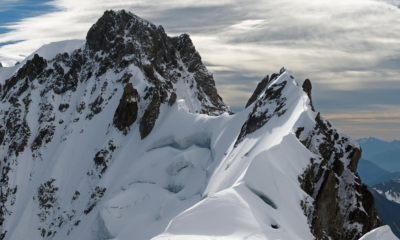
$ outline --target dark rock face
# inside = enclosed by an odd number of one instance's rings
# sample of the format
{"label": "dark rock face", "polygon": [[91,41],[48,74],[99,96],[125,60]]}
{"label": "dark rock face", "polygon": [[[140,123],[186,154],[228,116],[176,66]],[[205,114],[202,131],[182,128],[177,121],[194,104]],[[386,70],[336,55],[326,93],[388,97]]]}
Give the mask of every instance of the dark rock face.
{"label": "dark rock face", "polygon": [[19,82],[25,79],[25,83],[21,89],[21,91],[18,91],[17,95],[21,95],[24,91],[26,91],[29,83],[42,74],[44,70],[47,66],[47,61],[41,57],[40,57],[36,54],[35,54],[32,60],[28,60],[24,66],[19,69],[16,75],[9,79],[8,80],[7,79],[3,88],[3,99],[6,95],[11,89],[13,87]]}
{"label": "dark rock face", "polygon": [[64,112],[69,108],[69,104],[68,103],[64,103],[59,105],[59,110],[60,112]]}
{"label": "dark rock face", "polygon": [[102,104],[104,101],[103,97],[100,94],[93,103],[89,104],[91,110],[93,114],[97,114],[101,112],[102,108]]}
{"label": "dark rock face", "polygon": [[266,89],[264,97],[260,98],[255,104],[252,110],[243,126],[235,144],[235,148],[247,135],[252,133],[264,126],[271,118],[275,117],[279,117],[287,111],[283,108],[286,106],[286,97],[282,95],[282,91],[285,87],[287,83],[286,81],[278,84],[274,84],[267,89]]}
{"label": "dark rock face", "polygon": [[303,83],[302,87],[304,92],[307,93],[308,97],[309,97],[310,103],[311,106],[313,111],[315,111],[312,103],[312,94],[311,96],[312,86],[311,81],[308,79],[306,79]]}
{"label": "dark rock face", "polygon": [[2,63],[0,61],[0,68],[3,67]]}
{"label": "dark rock face", "polygon": [[171,96],[168,103],[170,107],[171,106],[176,102],[177,95],[176,94],[176,93],[173,92],[171,95]]}
{"label": "dark rock face", "polygon": [[269,81],[269,75],[268,75],[260,82],[259,82],[254,92],[248,101],[245,108],[248,108],[252,103],[256,101],[258,97],[266,87],[268,85]]}
{"label": "dark rock face", "polygon": [[[126,12],[122,10],[118,12],[111,11],[107,11],[89,31],[87,35],[87,47],[94,52],[100,51],[106,53],[107,57],[97,60],[104,63],[100,71],[101,74],[111,67],[117,70],[124,68],[130,64],[137,66],[142,69],[148,81],[155,87],[159,87],[166,93],[173,93],[174,84],[177,84],[180,78],[186,79],[187,83],[191,83],[190,88],[195,90],[197,99],[202,103],[202,108],[196,110],[200,113],[211,115],[219,115],[225,112],[231,112],[227,106],[223,103],[222,99],[217,93],[214,80],[212,76],[205,67],[202,62],[199,54],[194,47],[189,35],[183,34],[178,37],[168,37],[161,26],[157,27],[151,23],[140,18],[131,13]],[[129,60],[125,57],[134,55],[145,57],[150,61],[146,62],[138,58],[132,58]],[[183,66],[179,64],[178,60],[182,60]],[[193,79],[189,79],[189,74],[194,76]],[[168,80],[165,83],[160,77]],[[124,41],[124,37],[132,40]]]}
{"label": "dark rock face", "polygon": [[48,143],[52,140],[52,136],[54,135],[55,127],[53,126],[52,126],[45,128],[41,129],[39,133],[36,137],[31,146],[31,150],[33,151],[38,149],[42,146],[43,142]]}
{"label": "dark rock face", "polygon": [[[304,126],[295,133],[302,144],[312,152],[320,156],[320,159],[313,159],[309,166],[299,178],[302,189],[315,200],[312,207],[313,212],[305,211],[310,223],[312,232],[317,239],[328,239],[329,236],[333,239],[358,239],[363,235],[373,229],[383,225],[374,206],[374,200],[371,194],[362,183],[356,172],[357,165],[361,155],[361,149],[346,136],[337,132],[330,123],[323,118],[318,113],[315,120],[316,124],[313,129],[304,130]],[[358,231],[357,224],[362,225],[362,231]]]}
{"label": "dark rock face", "polygon": [[322,183],[317,196],[315,206],[316,218],[313,219],[314,233],[317,239],[323,239],[325,234],[335,239],[343,239],[343,228],[344,220],[340,210],[338,194],[338,189],[336,189],[336,183],[335,172],[332,170],[325,172]]}
{"label": "dark rock face", "polygon": [[157,90],[153,88],[152,99],[150,103],[145,111],[140,123],[140,128],[141,139],[143,139],[148,136],[154,127],[157,119],[160,113],[160,107],[161,103],[159,95]]}
{"label": "dark rock face", "polygon": [[119,129],[120,131],[124,131],[125,129],[130,127],[136,120],[138,115],[138,107],[137,100],[139,97],[137,90],[133,87],[131,83],[129,83],[124,87],[124,91],[118,107],[115,113],[113,122],[115,127]]}

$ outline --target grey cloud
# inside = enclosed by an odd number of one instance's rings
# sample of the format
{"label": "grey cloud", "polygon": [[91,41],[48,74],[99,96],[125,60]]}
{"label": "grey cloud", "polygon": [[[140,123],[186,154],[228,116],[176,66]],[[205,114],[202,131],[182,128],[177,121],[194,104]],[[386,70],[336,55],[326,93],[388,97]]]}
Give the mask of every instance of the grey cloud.
{"label": "grey cloud", "polygon": [[246,19],[247,15],[240,12],[235,5],[230,4],[222,6],[211,6],[189,7],[161,10],[156,14],[148,13],[148,19],[155,23],[162,25],[168,32],[178,34],[182,33],[199,34],[214,34],[219,32],[223,29]]}
{"label": "grey cloud", "polygon": [[[251,1],[243,2],[232,0],[222,2],[210,1],[139,1],[117,0],[113,1],[97,0],[80,1],[76,0],[59,0],[51,2],[58,12],[53,12],[33,18],[23,19],[12,27],[13,31],[7,34],[0,34],[0,42],[22,40],[26,41],[11,45],[0,47],[1,53],[29,54],[45,43],[67,39],[84,38],[89,28],[101,15],[107,9],[126,9],[158,25],[162,25],[168,34],[175,35],[186,33],[192,36],[195,45],[205,63],[214,74],[218,90],[226,102],[237,110],[243,108],[259,81],[266,75],[277,71],[283,66],[294,71],[295,78],[301,81],[307,78],[312,79],[314,101],[319,111],[328,113],[352,109],[356,110],[371,108],[378,104],[390,106],[399,103],[398,99],[400,86],[399,70],[400,58],[400,9],[394,7],[400,0],[388,0],[381,2],[370,0],[332,0],[328,1],[290,0]],[[246,20],[259,21],[254,26],[240,27]]]}
{"label": "grey cloud", "polygon": [[400,106],[400,89],[370,89],[359,91],[351,91],[329,90],[325,90],[322,85],[317,87],[313,86],[313,102],[317,110],[325,113],[340,112],[344,110],[349,110],[353,109],[357,111],[362,110],[373,110],[378,108],[378,105],[396,106]]}

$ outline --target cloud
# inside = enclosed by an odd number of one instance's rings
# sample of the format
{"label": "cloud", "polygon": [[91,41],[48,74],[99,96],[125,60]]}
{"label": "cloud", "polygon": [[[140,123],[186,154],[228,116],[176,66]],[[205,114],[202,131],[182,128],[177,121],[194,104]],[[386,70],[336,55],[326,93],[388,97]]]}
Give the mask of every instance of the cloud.
{"label": "cloud", "polygon": [[350,109],[339,112],[324,114],[325,118],[332,122],[339,130],[348,134],[355,138],[376,137],[388,141],[399,139],[400,133],[400,105],[369,105],[369,109],[358,110],[354,109]]}
{"label": "cloud", "polygon": [[6,54],[0,54],[0,62],[1,62],[3,67],[7,67],[16,66],[14,65],[18,62],[20,62],[25,59],[25,56],[21,56]]}
{"label": "cloud", "polygon": [[301,82],[306,78],[311,79],[313,84],[313,98],[318,110],[328,114],[354,109],[374,108],[375,104],[388,105],[399,104],[393,97],[400,95],[399,65],[400,61],[400,17],[399,0],[323,0],[251,0],[244,2],[233,0],[212,1],[176,0],[169,1],[145,0],[132,1],[128,0],[85,0],[55,0],[48,3],[54,11],[39,16],[26,18],[5,27],[12,31],[0,35],[0,43],[23,40],[17,43],[0,47],[1,54],[28,55],[45,43],[69,39],[83,39],[91,25],[108,9],[125,9],[164,27],[168,34],[177,35],[185,32],[190,35],[203,60],[214,74],[219,91],[226,102],[238,109],[243,108],[259,81],[266,75],[277,71],[283,66],[294,71],[294,76]]}

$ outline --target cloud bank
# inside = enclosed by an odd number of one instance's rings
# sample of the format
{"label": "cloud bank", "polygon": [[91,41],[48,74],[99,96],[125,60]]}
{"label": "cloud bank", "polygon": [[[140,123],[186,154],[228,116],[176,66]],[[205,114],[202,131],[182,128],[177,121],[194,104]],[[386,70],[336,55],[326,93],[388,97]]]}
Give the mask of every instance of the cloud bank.
{"label": "cloud bank", "polygon": [[348,132],[354,137],[373,136],[387,140],[400,139],[400,130],[377,117],[373,120],[363,120],[364,128],[357,129],[349,127],[342,120],[345,113],[347,118],[361,119],[367,110],[378,112],[394,118],[399,117],[394,113],[393,106],[399,106],[400,84],[399,72],[400,60],[400,16],[399,1],[395,0],[380,1],[366,0],[277,0],[263,1],[251,0],[244,3],[236,0],[210,1],[164,1],[88,0],[84,1],[70,0],[56,0],[48,3],[56,10],[36,17],[26,18],[6,27],[12,31],[0,35],[0,43],[15,41],[23,41],[15,44],[6,45],[0,48],[0,54],[27,55],[46,43],[70,39],[83,39],[91,25],[108,9],[126,9],[158,25],[162,24],[169,35],[177,35],[185,32],[190,35],[208,67],[214,74],[219,91],[226,102],[238,110],[243,108],[256,85],[265,75],[275,72],[283,66],[294,71],[296,79],[311,79],[315,91],[313,97],[318,109],[343,131]]}

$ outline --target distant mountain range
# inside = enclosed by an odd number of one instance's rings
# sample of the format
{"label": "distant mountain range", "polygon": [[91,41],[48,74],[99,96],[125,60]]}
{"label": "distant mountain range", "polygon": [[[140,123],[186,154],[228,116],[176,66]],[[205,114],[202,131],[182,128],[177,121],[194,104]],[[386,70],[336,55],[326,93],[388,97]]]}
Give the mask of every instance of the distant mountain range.
{"label": "distant mountain range", "polygon": [[393,173],[390,173],[381,177],[380,177],[375,180],[368,183],[367,184],[367,185],[372,186],[374,186],[380,183],[385,182],[389,182],[390,180],[394,180],[399,177],[400,177],[400,172],[397,171]]}
{"label": "distant mountain range", "polygon": [[362,159],[360,159],[357,170],[362,182],[369,186],[369,189],[374,197],[374,204],[379,213],[379,217],[384,221],[384,223],[390,226],[393,233],[398,237],[400,237],[400,141],[387,142],[374,138],[357,139],[356,142],[362,147]]}
{"label": "distant mountain range", "polygon": [[378,210],[379,216],[386,224],[390,226],[394,234],[398,237],[400,237],[400,177],[398,177],[394,180],[391,180],[384,182],[379,183],[373,186],[370,190],[374,197],[374,204],[377,210]]}
{"label": "distant mountain range", "polygon": [[371,162],[375,164],[381,168],[387,171],[392,172],[400,171],[400,141],[395,140],[391,142],[387,142],[376,138],[371,137],[369,138],[362,138],[355,141],[361,146],[362,150],[362,158]]}
{"label": "distant mountain range", "polygon": [[376,181],[376,180],[386,176],[387,175],[391,174],[392,173],[381,168],[377,165],[369,161],[362,158],[361,158],[358,165],[357,171],[362,181],[363,182],[371,187],[370,183]]}
{"label": "distant mountain range", "polygon": [[369,161],[364,159],[360,159],[358,166],[357,171],[362,181],[362,182],[371,187],[379,183],[386,182],[391,181],[389,180],[394,180],[398,177],[400,177],[400,172],[398,171],[394,172],[390,172]]}
{"label": "distant mountain range", "polygon": [[380,194],[375,190],[373,189],[369,189],[373,195],[374,197],[374,204],[376,209],[378,210],[379,216],[385,223],[386,224],[390,226],[392,231],[396,236],[400,238],[400,204],[397,203],[389,200],[384,196]]}
{"label": "distant mountain range", "polygon": [[398,178],[393,181],[394,180],[389,180],[388,182],[384,182],[377,184],[373,186],[374,190],[375,190],[389,200],[390,200],[399,204],[400,204],[400,177],[398,177]]}
{"label": "distant mountain range", "polygon": [[400,149],[393,149],[382,153],[380,153],[374,156],[371,160],[371,161],[379,166],[384,169],[391,172],[396,171],[400,171]]}

